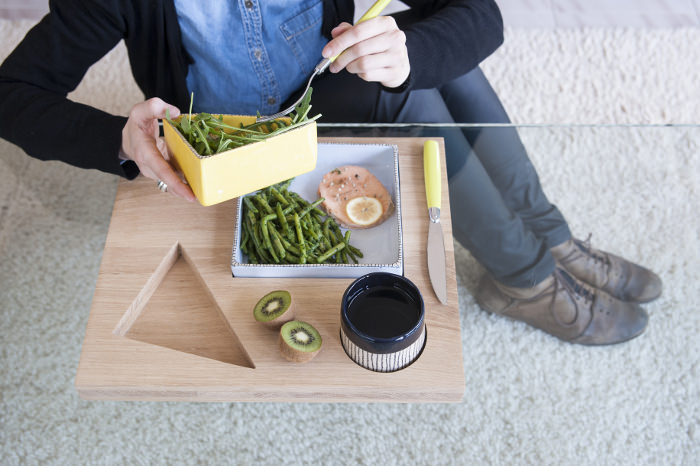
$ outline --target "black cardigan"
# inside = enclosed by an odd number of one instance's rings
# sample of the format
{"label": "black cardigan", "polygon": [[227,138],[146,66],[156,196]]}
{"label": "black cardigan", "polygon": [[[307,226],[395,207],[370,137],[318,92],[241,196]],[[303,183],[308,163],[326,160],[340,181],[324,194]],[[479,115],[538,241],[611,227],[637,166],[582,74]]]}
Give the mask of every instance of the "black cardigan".
{"label": "black cardigan", "polygon": [[[93,168],[123,176],[129,175],[119,164],[118,154],[126,117],[111,115],[101,110],[67,100],[66,95],[76,88],[89,68],[123,39],[126,45],[133,75],[146,99],[156,96],[184,110],[190,103],[185,80],[190,59],[182,44],[173,0],[50,0],[50,11],[27,35],[0,67],[0,136],[19,146],[31,156],[44,160],[60,160],[79,167]],[[503,42],[501,14],[493,0],[404,0],[412,10],[396,16],[397,21],[406,34],[411,71],[411,88],[431,88],[465,73],[474,68]],[[355,3],[351,0],[324,0],[323,33],[330,38],[330,30],[342,21],[352,22]]]}

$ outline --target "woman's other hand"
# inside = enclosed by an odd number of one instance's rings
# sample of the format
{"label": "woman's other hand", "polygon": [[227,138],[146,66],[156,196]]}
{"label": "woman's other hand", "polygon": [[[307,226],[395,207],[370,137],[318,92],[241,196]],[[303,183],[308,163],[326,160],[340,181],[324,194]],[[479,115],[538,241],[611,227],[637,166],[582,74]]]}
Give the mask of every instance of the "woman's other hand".
{"label": "woman's other hand", "polygon": [[164,140],[159,137],[159,128],[158,119],[165,118],[167,109],[170,113],[170,117],[174,118],[180,115],[179,109],[158,98],[153,98],[135,105],[130,112],[127,122],[122,132],[122,155],[135,162],[143,175],[156,181],[162,181],[167,184],[168,192],[192,202],[196,199],[190,187],[183,182],[168,161],[170,157]]}
{"label": "woman's other hand", "polygon": [[333,38],[322,50],[322,55],[327,58],[332,57],[344,51],[329,67],[330,72],[336,73],[344,69],[367,81],[378,82],[387,87],[392,88],[400,86],[409,77],[410,67],[406,45],[406,36],[398,27],[394,19],[390,16],[380,16],[353,26],[347,23],[342,23],[331,31]]}

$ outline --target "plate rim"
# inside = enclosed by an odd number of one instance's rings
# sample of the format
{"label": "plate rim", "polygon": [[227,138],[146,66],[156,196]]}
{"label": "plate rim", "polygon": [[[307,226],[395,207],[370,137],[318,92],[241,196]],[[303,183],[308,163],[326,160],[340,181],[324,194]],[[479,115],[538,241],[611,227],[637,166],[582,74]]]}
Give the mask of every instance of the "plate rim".
{"label": "plate rim", "polygon": [[[281,270],[299,268],[310,270],[317,269],[330,269],[379,268],[402,269],[403,261],[403,233],[401,207],[401,193],[398,146],[394,144],[384,143],[360,143],[326,142],[317,144],[320,146],[370,146],[392,148],[394,162],[393,173],[395,197],[395,209],[397,217],[398,253],[398,259],[391,263],[325,264],[254,264],[236,261],[237,254],[240,250],[239,241],[240,220],[243,198],[252,193],[247,193],[237,198],[234,231],[234,237],[231,260],[231,268],[234,275],[234,268],[268,270]],[[292,276],[280,278],[296,278]]]}

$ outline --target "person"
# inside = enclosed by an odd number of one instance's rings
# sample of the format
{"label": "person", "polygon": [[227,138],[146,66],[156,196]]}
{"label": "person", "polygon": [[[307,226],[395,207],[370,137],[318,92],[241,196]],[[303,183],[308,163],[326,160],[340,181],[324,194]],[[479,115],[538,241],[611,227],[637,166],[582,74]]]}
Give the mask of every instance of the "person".
{"label": "person", "polygon": [[[0,136],[22,147],[32,157],[58,160],[131,178],[141,173],[175,195],[194,202],[194,194],[169,165],[167,149],[158,135],[158,121],[169,111],[174,118],[189,105],[190,92],[194,92],[194,112],[272,114],[294,101],[320,58],[343,53],[314,84],[312,106],[329,122],[415,122],[510,123],[505,110],[478,65],[503,42],[503,23],[494,0],[406,0],[409,11],[350,25],[355,9],[352,0],[252,0],[189,2],[182,0],[157,0],[150,2],[67,0],[50,2],[50,12],[27,35],[0,67]],[[586,345],[614,344],[637,336],[645,330],[649,316],[639,304],[659,297],[662,287],[660,278],[649,270],[574,238],[561,212],[547,198],[515,128],[464,129],[460,138],[450,138],[446,153],[454,237],[487,269],[476,294],[478,304],[488,311],[525,322],[563,340]],[[66,94],[77,86],[87,69],[123,39],[126,43],[133,74],[147,100],[134,106],[127,119],[67,100]]]}

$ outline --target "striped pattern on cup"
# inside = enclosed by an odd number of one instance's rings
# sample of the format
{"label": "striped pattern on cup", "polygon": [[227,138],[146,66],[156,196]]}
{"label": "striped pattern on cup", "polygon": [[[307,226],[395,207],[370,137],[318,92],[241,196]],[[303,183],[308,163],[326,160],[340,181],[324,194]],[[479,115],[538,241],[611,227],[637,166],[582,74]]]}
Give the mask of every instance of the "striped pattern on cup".
{"label": "striped pattern on cup", "polygon": [[341,339],[343,347],[347,355],[355,362],[359,365],[367,369],[379,372],[390,372],[399,370],[411,364],[420,354],[424,346],[426,335],[426,328],[424,325],[422,331],[418,339],[405,349],[392,353],[374,353],[364,350],[359,347],[349,339],[341,327]]}

